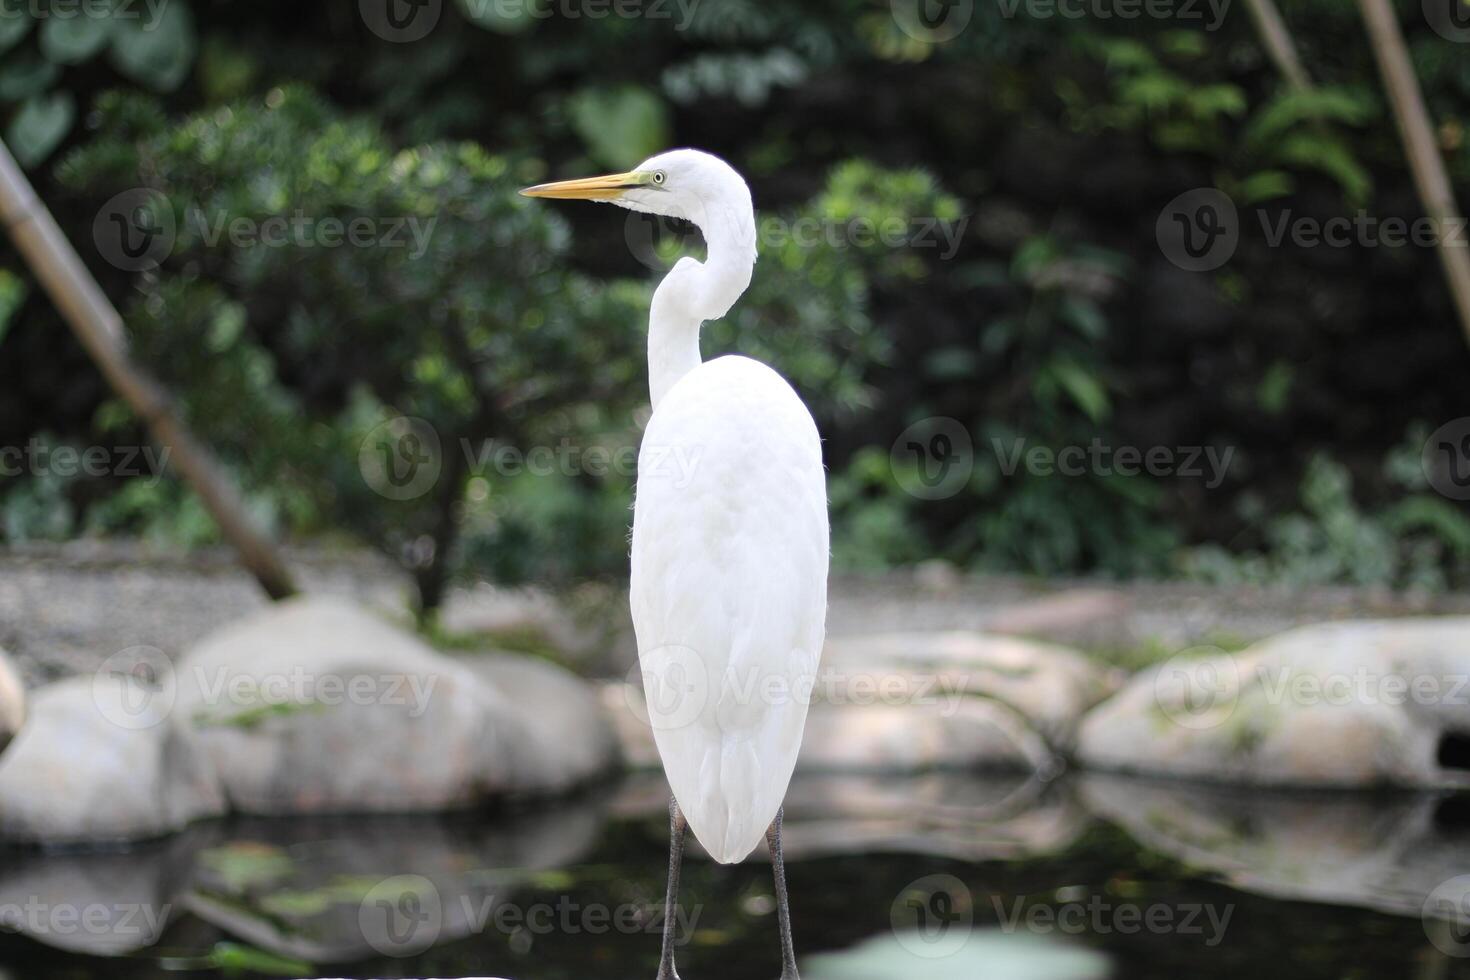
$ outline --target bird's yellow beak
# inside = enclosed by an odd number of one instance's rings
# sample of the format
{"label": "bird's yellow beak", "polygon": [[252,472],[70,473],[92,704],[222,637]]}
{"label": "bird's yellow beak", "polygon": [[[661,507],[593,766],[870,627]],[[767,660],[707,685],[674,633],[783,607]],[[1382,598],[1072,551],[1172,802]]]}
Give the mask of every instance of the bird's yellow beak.
{"label": "bird's yellow beak", "polygon": [[520,191],[523,196],[560,199],[576,199],[606,201],[618,199],[626,190],[638,187],[647,182],[645,174],[635,171],[541,184],[526,188]]}

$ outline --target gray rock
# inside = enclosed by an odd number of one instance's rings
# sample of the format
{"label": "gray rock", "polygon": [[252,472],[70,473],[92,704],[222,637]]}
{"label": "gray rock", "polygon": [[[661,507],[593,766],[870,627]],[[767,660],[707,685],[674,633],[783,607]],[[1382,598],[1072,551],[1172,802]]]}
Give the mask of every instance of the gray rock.
{"label": "gray rock", "polygon": [[[973,632],[953,631],[880,634],[831,640],[824,652],[818,698],[840,704],[908,702],[940,712],[951,711],[955,703],[978,699],[1007,706],[1057,752],[1069,751],[1082,713],[1116,689],[1118,679],[1074,650],[1051,644]],[[897,682],[907,694],[895,699],[888,693]]]}
{"label": "gray rock", "polygon": [[0,753],[2,753],[19,730],[24,722],[26,714],[26,692],[18,669],[5,651],[0,649]]}
{"label": "gray rock", "polygon": [[[1052,773],[1072,744],[1079,717],[1116,687],[1117,679],[1074,651],[1054,645],[966,632],[884,634],[830,640],[824,652],[798,764],[798,772],[908,772],[942,768]],[[634,683],[613,683],[603,687],[600,698],[614,725],[625,759],[636,768],[658,768],[659,762],[640,688]]]}
{"label": "gray rock", "polygon": [[177,713],[191,741],[212,764],[233,808],[249,813],[420,812],[470,806],[489,796],[563,790],[604,770],[611,741],[599,726],[592,697],[574,678],[549,665],[516,665],[511,658],[492,658],[477,665],[436,653],[414,635],[351,603],[329,598],[302,598],[278,604],[212,635],[193,648],[179,663]]}
{"label": "gray rock", "polygon": [[1077,757],[1089,768],[1258,785],[1359,788],[1376,786],[1455,787],[1470,785],[1463,751],[1470,736],[1470,617],[1319,624],[1289,631],[1236,654],[1218,652],[1182,656],[1139,674],[1126,688],[1086,716],[1081,732]]}
{"label": "gray rock", "polygon": [[0,761],[0,838],[51,845],[144,839],[179,830],[192,821],[224,812],[224,799],[212,770],[168,716],[168,698],[132,677],[103,673],[59,682],[35,691],[28,721]]}
{"label": "gray rock", "polygon": [[956,699],[950,707],[897,704],[814,705],[809,715],[797,767],[801,772],[912,772],[938,769],[1046,772],[1055,765],[1047,745],[1017,712],[998,702],[969,697]]}
{"label": "gray rock", "polygon": [[558,793],[613,771],[618,764],[618,740],[594,688],[571,673],[544,660],[515,654],[492,653],[465,657],[464,665],[490,685],[506,705],[514,706],[496,729],[501,737],[503,758],[510,770],[506,778],[519,792]]}

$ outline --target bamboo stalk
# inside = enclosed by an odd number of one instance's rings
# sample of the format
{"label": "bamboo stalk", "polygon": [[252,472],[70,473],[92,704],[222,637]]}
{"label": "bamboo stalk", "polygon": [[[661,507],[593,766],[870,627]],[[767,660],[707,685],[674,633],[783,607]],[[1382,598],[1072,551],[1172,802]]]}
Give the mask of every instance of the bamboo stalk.
{"label": "bamboo stalk", "polygon": [[[1442,159],[1439,154],[1432,122],[1427,111],[1402,33],[1389,0],[1359,0],[1360,7],[1395,117],[1419,197],[1427,215],[1436,224],[1439,256],[1463,330],[1470,342],[1470,251],[1464,239],[1463,214],[1459,209]],[[1446,238],[1459,229],[1458,240]]]}
{"label": "bamboo stalk", "polygon": [[1292,87],[1300,91],[1310,91],[1313,87],[1311,79],[1301,61],[1291,33],[1273,0],[1246,0],[1248,9],[1266,52],[1278,70]]}
{"label": "bamboo stalk", "polygon": [[122,318],[83,263],[3,143],[0,143],[0,219],[15,245],[109,385],[124,399],[161,445],[166,446],[184,481],[197,493],[224,536],[237,551],[241,562],[273,600],[288,597],[297,591],[273,543],[249,521],[242,499],[207,446],[197,439],[179,415],[166,389],[128,357]]}

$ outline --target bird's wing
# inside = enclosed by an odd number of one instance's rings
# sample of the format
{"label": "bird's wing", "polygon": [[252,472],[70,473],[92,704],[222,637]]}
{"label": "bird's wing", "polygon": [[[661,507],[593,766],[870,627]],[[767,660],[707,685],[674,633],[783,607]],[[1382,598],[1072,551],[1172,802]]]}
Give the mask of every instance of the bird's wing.
{"label": "bird's wing", "polygon": [[791,387],[769,367],[744,357],[723,357],[702,365],[681,379],[663,398],[649,423],[641,446],[632,546],[631,603],[654,734],[671,786],[696,836],[713,857],[725,863],[741,860],[757,845],[782,802],[798,754],[824,634],[829,543],[826,496],[819,437],[811,417]]}

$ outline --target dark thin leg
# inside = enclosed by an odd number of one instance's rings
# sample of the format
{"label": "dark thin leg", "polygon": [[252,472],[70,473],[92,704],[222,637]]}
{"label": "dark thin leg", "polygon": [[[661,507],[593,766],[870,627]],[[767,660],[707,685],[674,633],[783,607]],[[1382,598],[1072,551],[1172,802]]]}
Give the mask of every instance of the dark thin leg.
{"label": "dark thin leg", "polygon": [[767,833],[767,841],[772,859],[782,952],[783,968],[781,980],[799,980],[795,957],[790,924],[789,907],[781,839],[781,831],[784,812],[784,807],[777,814]]}
{"label": "dark thin leg", "polygon": [[657,980],[679,980],[675,967],[674,952],[677,918],[677,903],[682,859],[684,851],[687,824],[675,798],[670,803],[671,833],[670,864],[668,879],[661,960]]}

